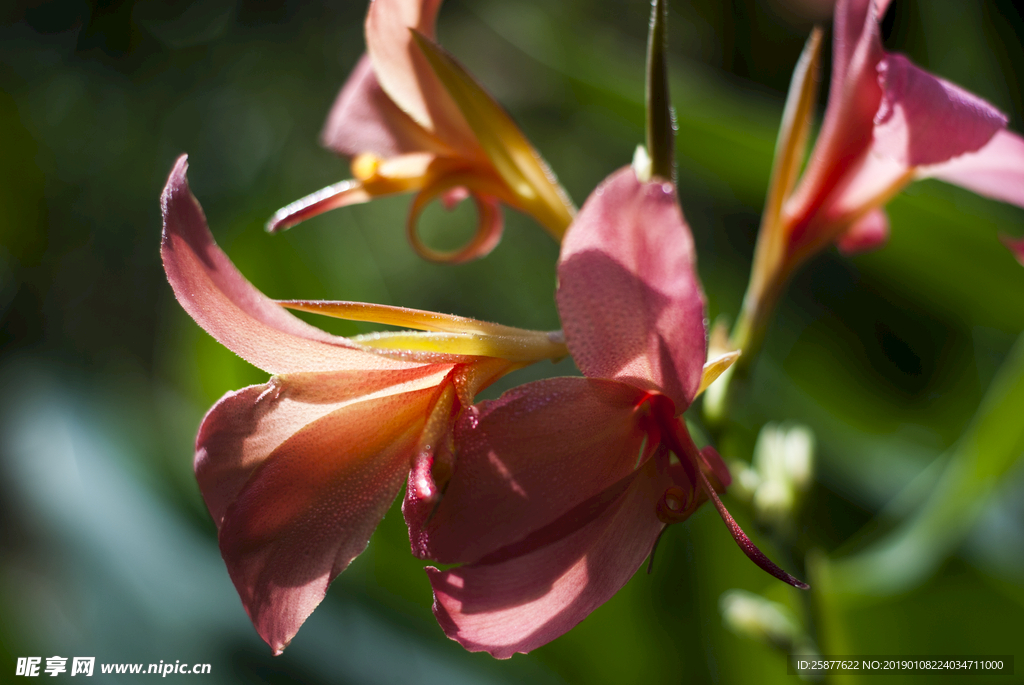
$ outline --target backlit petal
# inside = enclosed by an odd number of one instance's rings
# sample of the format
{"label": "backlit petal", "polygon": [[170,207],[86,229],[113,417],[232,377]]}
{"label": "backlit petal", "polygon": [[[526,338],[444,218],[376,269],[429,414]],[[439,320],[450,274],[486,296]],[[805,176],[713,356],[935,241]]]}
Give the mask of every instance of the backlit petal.
{"label": "backlit petal", "polygon": [[370,397],[411,392],[440,385],[453,368],[450,364],[435,364],[404,370],[378,370],[327,372],[278,376],[267,383],[228,393],[211,408],[201,424],[196,440],[195,471],[201,493],[215,523],[220,526],[224,513],[257,467],[293,434],[347,404]]}
{"label": "backlit petal", "polygon": [[435,22],[442,0],[372,0],[365,25],[367,50],[380,85],[393,102],[416,122],[462,156],[475,157],[482,154],[471,130],[454,102],[413,40],[410,29],[414,29],[431,38],[435,36]]}
{"label": "backlit petal", "polygon": [[884,95],[875,120],[875,149],[908,166],[937,164],[964,153],[977,151],[990,141],[994,134],[1006,127],[1007,117],[980,98],[915,66],[903,55],[888,55],[878,66],[880,80],[884,87]]}
{"label": "backlit petal", "polygon": [[547,165],[507,113],[452,56],[425,36],[414,34],[417,44],[458,106],[497,173],[512,192],[512,205],[534,217],[555,239],[560,240],[573,219],[575,208]]}
{"label": "backlit petal", "polygon": [[684,220],[672,184],[665,182],[640,183],[628,166],[609,177],[590,196],[566,236],[558,266],[559,286],[556,295],[568,346],[580,369],[589,377],[615,379],[664,393],[674,401],[678,412],[686,408],[697,392],[706,355],[705,306],[703,294],[696,273],[692,236]]}
{"label": "backlit petal", "polygon": [[187,158],[182,155],[171,173],[161,199],[164,220],[161,253],[167,277],[179,302],[198,324],[222,344],[257,367],[272,373],[349,369],[412,368],[412,364],[388,360],[358,349],[345,339],[332,336],[298,319],[264,295],[243,277],[213,240],[201,208],[189,189],[186,178]]}
{"label": "backlit petal", "polygon": [[280,444],[256,467],[223,516],[219,537],[222,554],[242,602],[260,635],[279,654],[325,595],[329,583],[365,548],[370,536],[398,492],[408,470],[432,403],[438,395],[438,388],[427,389],[348,404],[306,424]]}
{"label": "backlit petal", "polygon": [[663,492],[673,484],[669,477],[659,474],[653,460],[609,490],[617,496],[610,501],[595,501],[579,527],[569,519],[564,537],[551,530],[552,542],[524,553],[443,571],[426,568],[435,594],[434,613],[446,634],[470,651],[486,651],[498,658],[507,658],[517,652],[526,653],[567,632],[622,588],[647,557],[664,525],[657,516],[657,504]]}
{"label": "backlit petal", "polygon": [[364,55],[357,64],[333,105],[321,135],[321,144],[339,154],[350,157],[367,152],[385,158],[411,152],[424,151],[443,152],[446,148],[437,138],[418,124],[395,104],[381,88],[368,56]]}
{"label": "backlit petal", "polygon": [[1002,130],[995,134],[989,143],[977,152],[965,154],[938,165],[918,169],[919,177],[933,177],[962,187],[984,196],[1024,207],[1024,138],[1013,132]]}
{"label": "backlit petal", "polygon": [[639,427],[637,407],[646,393],[623,383],[577,378],[557,378],[530,383],[507,392],[498,400],[483,402],[466,410],[455,429],[455,471],[437,509],[417,510],[407,502],[406,515],[413,552],[444,563],[473,562],[538,530],[632,472],[640,459],[645,436]]}

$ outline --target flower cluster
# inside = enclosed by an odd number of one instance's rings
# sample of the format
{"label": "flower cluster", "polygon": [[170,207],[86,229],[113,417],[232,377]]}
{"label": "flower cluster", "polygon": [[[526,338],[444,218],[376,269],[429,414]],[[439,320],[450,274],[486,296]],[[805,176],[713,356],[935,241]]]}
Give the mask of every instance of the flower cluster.
{"label": "flower cluster", "polygon": [[[269,299],[247,281],[217,246],[186,180],[187,159],[179,158],[164,189],[162,258],[168,279],[181,306],[217,341],[272,376],[268,382],[228,393],[205,415],[196,440],[195,473],[215,525],[227,569],[256,630],[277,654],[286,647],[340,572],[364,549],[373,531],[405,484],[403,509],[414,555],[446,567],[427,567],[438,623],[466,648],[503,658],[538,647],[566,632],[618,591],[652,552],[666,525],[685,519],[710,500],[740,547],[760,567],[795,587],[807,587],[766,558],[735,523],[720,499],[732,478],[713,446],[697,447],[680,415],[747,347],[708,360],[706,309],[692,239],[670,178],[629,166],[613,172],[578,210],[509,116],[432,37],[441,0],[372,0],[366,20],[366,51],[330,112],[322,142],[351,159],[353,177],[280,210],[267,227],[275,232],[329,209],[398,192],[415,192],[406,229],[415,250],[435,261],[461,261],[485,255],[501,239],[502,203],[528,214],[561,243],[556,300],[563,331],[531,331],[450,315],[365,303]],[[821,32],[813,34],[793,81],[746,307],[763,319],[769,297],[799,263],[834,240],[849,249],[879,243],[887,225],[880,206],[912,178],[935,176],[1023,205],[1024,140],[1004,130],[1006,119],[988,104],[882,50],[877,22],[887,0],[840,0],[837,5],[832,90],[821,133],[802,179],[797,180],[812,108]],[[449,206],[471,196],[478,207],[479,225],[471,243],[452,253],[436,253],[420,243],[415,226],[425,205],[437,198]],[[476,395],[500,377],[533,363],[571,355],[584,376],[531,381],[491,401],[475,402]],[[307,324],[288,309],[412,329],[340,339]]]}

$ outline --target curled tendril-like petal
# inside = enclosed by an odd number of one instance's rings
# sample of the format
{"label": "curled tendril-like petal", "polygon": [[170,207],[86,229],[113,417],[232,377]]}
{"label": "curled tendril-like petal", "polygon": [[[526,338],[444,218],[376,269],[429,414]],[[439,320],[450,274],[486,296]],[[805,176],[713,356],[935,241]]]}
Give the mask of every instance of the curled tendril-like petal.
{"label": "curled tendril-like petal", "polygon": [[[417,254],[427,260],[439,263],[456,264],[466,262],[486,255],[499,243],[503,230],[503,217],[498,199],[499,187],[489,188],[487,183],[474,174],[465,172],[446,175],[427,185],[413,200],[407,222],[407,237]],[[434,200],[440,198],[447,208],[455,190],[466,188],[476,204],[478,221],[474,235],[464,246],[450,251],[437,250],[426,245],[419,236],[418,223],[423,210]]]}
{"label": "curled tendril-like petal", "polygon": [[671,486],[664,491],[656,506],[657,518],[664,523],[669,524],[680,522],[687,519],[691,515],[690,507],[691,493],[678,486]]}

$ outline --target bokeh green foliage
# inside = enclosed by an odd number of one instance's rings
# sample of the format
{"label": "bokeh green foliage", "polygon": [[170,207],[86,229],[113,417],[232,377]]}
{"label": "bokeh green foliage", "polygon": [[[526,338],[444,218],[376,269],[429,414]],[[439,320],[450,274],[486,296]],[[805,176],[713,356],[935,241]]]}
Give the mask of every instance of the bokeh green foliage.
{"label": "bokeh green foliage", "polygon": [[[267,378],[202,333],[174,301],[159,264],[159,190],[177,154],[190,153],[190,179],[218,241],[248,278],[273,297],[353,299],[437,310],[534,328],[559,327],[552,297],[557,246],[526,218],[507,211],[506,238],[490,257],[458,267],[420,262],[404,242],[405,197],[333,212],[279,236],[266,236],[261,225],[277,207],[348,175],[347,164],[317,146],[317,132],[338,88],[362,51],[363,3],[87,1],[16,2],[0,11],[0,304],[2,459],[0,463],[0,679],[7,679],[18,655],[93,655],[106,662],[176,660],[212,663],[215,682],[649,682],[789,682],[781,655],[722,627],[718,598],[731,587],[751,590],[798,609],[803,598],[750,565],[709,508],[665,533],[654,565],[568,635],[526,657],[500,663],[449,642],[431,618],[429,584],[409,549],[399,509],[390,511],[366,551],[339,580],[284,656],[274,659],[249,626],[217,554],[215,534],[191,475],[192,442],[202,413],[223,393]],[[933,182],[913,186],[889,206],[894,233],[886,248],[851,259],[823,253],[797,275],[782,301],[722,454],[749,460],[759,428],[767,421],[799,421],[813,428],[818,444],[818,480],[809,495],[802,532],[825,553],[862,546],[901,519],[874,516],[956,445],[1024,325],[1024,272],[995,238],[1024,233],[1024,213]],[[669,69],[678,125],[679,194],[695,237],[712,319],[739,311],[786,85],[810,24],[786,12],[783,0],[669,2]],[[605,175],[628,162],[644,136],[643,81],[648,4],[640,0],[447,0],[441,14],[439,38],[503,102],[579,204]],[[1011,653],[1024,643],[1024,479],[1019,464],[995,483],[977,522],[922,581],[884,600],[846,606],[840,618],[846,653]],[[897,0],[885,26],[887,46],[994,102],[1024,130],[1022,22],[1011,1]],[[423,233],[439,245],[470,226],[470,211],[426,213]],[[771,556],[779,555],[742,503],[726,498],[736,517]],[[491,393],[532,378],[575,371],[567,362],[524,370]],[[317,321],[340,335],[366,332],[367,325]]]}

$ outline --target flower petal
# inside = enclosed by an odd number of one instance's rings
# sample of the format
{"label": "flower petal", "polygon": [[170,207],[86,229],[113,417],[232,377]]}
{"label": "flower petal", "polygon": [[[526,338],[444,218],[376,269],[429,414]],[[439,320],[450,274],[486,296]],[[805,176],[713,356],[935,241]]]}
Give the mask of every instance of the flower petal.
{"label": "flower petal", "polygon": [[433,364],[406,370],[378,370],[327,372],[278,376],[267,383],[228,393],[215,404],[203,419],[196,439],[195,470],[201,493],[215,523],[220,526],[225,512],[255,470],[285,441],[304,427],[354,401],[364,401],[370,397],[405,393],[438,386],[452,370],[451,364]]}
{"label": "flower petal", "polygon": [[591,194],[564,240],[558,267],[559,284],[556,297],[570,352],[585,375],[594,378],[610,378],[666,394],[676,405],[677,413],[685,409],[697,392],[706,355],[705,302],[695,270],[694,242],[677,203],[674,186],[666,182],[640,183],[628,166],[609,177]]}
{"label": "flower petal", "polygon": [[962,187],[984,196],[1024,207],[1024,139],[1018,134],[1002,129],[981,150],[954,158],[942,164],[917,169],[919,177],[933,177]]}
{"label": "flower petal", "polygon": [[370,5],[365,25],[367,52],[380,85],[393,102],[422,127],[433,134],[461,156],[477,158],[483,155],[475,137],[458,108],[413,40],[410,29],[414,29],[431,38],[435,36],[435,22],[442,0],[374,0]]}
{"label": "flower petal", "polygon": [[977,151],[1008,123],[1007,117],[982,99],[917,67],[902,55],[889,54],[878,66],[879,78],[884,88],[884,95],[875,119],[875,149],[908,166],[930,165],[940,163],[967,152]]}
{"label": "flower petal", "polygon": [[887,215],[883,209],[875,209],[870,211],[854,223],[843,235],[838,242],[839,250],[847,254],[853,254],[877,248],[884,244],[888,238],[889,232],[889,223]]}
{"label": "flower petal", "polygon": [[389,360],[363,351],[344,339],[333,336],[305,323],[265,296],[243,277],[213,240],[201,208],[189,189],[186,178],[187,157],[181,156],[172,170],[161,199],[164,220],[161,253],[166,274],[179,302],[198,324],[222,344],[252,364],[271,373],[349,369],[412,368],[413,364]]}
{"label": "flower petal", "polygon": [[880,38],[876,5],[869,0],[840,0],[836,3],[833,37],[833,69],[828,102],[821,130],[802,179],[784,209],[788,224],[799,230],[814,217],[846,173],[848,167],[868,152],[872,141],[874,121],[882,95],[875,67],[886,56]]}
{"label": "flower petal", "polygon": [[414,39],[459,108],[495,169],[514,196],[510,204],[531,215],[557,240],[561,239],[573,219],[575,208],[547,165],[509,115],[466,70],[458,61],[427,37],[414,32]]}
{"label": "flower petal", "polygon": [[431,502],[419,507],[408,501],[405,512],[414,554],[444,563],[471,562],[528,536],[632,472],[643,455],[644,435],[638,424],[638,407],[646,393],[623,383],[577,378],[557,378],[530,383],[506,392],[501,398],[468,408],[454,428],[455,471],[436,510]]}
{"label": "flower petal", "polygon": [[275,233],[285,230],[322,213],[345,206],[367,202],[374,197],[359,180],[345,180],[322,189],[291,203],[275,212],[265,226],[267,233]]}
{"label": "flower petal", "polygon": [[[370,536],[398,492],[409,467],[430,408],[440,391],[436,386],[418,390],[345,405],[315,419],[324,406],[307,407],[306,416],[290,407],[279,407],[277,398],[269,397],[269,409],[254,404],[249,418],[268,431],[250,436],[255,448],[263,438],[276,439],[292,428],[298,428],[258,464],[223,515],[219,536],[222,555],[242,602],[260,635],[279,654],[326,593],[329,583],[365,548]],[[208,460],[232,459],[232,451],[208,455]],[[230,414],[236,401],[229,399],[221,411]],[[237,396],[239,403],[253,399],[245,390]],[[279,419],[283,426],[272,426]]]}
{"label": "flower petal", "polygon": [[515,652],[525,653],[548,642],[570,630],[624,586],[647,557],[664,526],[657,516],[657,503],[666,489],[672,486],[672,479],[659,473],[652,459],[646,465],[609,489],[615,499],[595,502],[582,528],[571,521],[564,537],[552,531],[554,541],[531,551],[489,563],[482,562],[441,572],[431,566],[426,569],[435,593],[434,614],[447,635],[471,651],[486,651],[498,658],[509,658]]}
{"label": "flower petal", "polygon": [[393,157],[401,154],[420,151],[443,152],[447,147],[399,108],[382,89],[367,55],[363,55],[356,65],[333,105],[321,135],[321,144],[341,155],[351,157],[368,152],[383,158]]}

